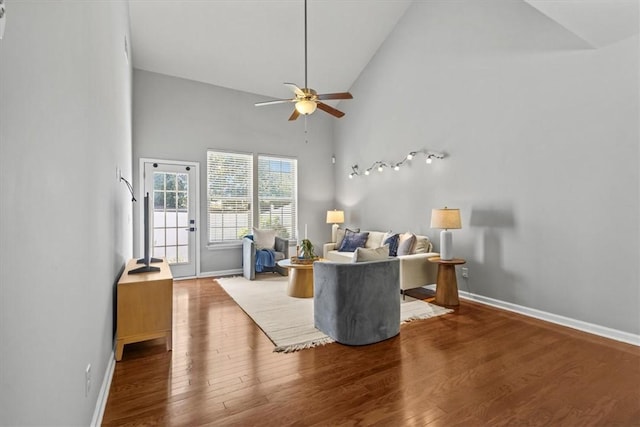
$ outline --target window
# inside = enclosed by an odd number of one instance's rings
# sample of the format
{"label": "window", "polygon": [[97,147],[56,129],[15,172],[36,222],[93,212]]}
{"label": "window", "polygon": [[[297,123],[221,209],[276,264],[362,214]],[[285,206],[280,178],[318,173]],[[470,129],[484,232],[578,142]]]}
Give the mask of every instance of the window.
{"label": "window", "polygon": [[297,219],[296,211],[297,203],[297,160],[294,159],[260,155],[258,159],[258,190],[259,228],[275,229],[280,237],[293,239],[297,237],[295,231]]}
{"label": "window", "polygon": [[[263,155],[257,155],[257,171],[253,170],[254,155],[214,151],[208,151],[208,163],[207,167],[208,195],[209,243],[236,241],[251,233],[251,226],[274,229],[281,238],[296,239],[297,209],[297,159]],[[252,186],[254,179],[257,183],[258,191],[254,194]],[[253,206],[258,206],[258,211],[253,210]]]}
{"label": "window", "polygon": [[253,156],[249,154],[209,151],[207,157],[208,214],[209,234],[209,243],[238,240],[250,230],[252,223],[253,179]]}

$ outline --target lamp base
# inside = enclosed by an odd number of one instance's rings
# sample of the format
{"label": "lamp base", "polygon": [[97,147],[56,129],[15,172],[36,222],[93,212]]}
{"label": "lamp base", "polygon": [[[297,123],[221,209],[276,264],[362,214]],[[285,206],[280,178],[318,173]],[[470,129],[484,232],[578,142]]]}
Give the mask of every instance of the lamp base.
{"label": "lamp base", "polygon": [[337,236],[337,231],[339,227],[340,226],[336,223],[337,224],[333,224],[332,227],[331,242],[336,242]]}
{"label": "lamp base", "polygon": [[442,230],[440,234],[440,259],[445,260],[452,260],[453,258],[452,236],[452,232],[448,230]]}

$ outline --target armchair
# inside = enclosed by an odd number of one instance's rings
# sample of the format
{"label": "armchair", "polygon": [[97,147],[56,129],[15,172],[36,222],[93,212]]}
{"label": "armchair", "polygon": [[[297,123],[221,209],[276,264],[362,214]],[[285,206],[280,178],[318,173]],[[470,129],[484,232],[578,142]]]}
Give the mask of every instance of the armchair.
{"label": "armchair", "polygon": [[400,333],[400,308],[399,261],[396,257],[383,260],[352,263],[314,262],[314,323],[317,328],[338,342],[347,345],[362,345],[375,343],[392,337]]}
{"label": "armchair", "polygon": [[[256,266],[256,243],[252,240],[252,236],[245,236],[242,240],[243,245],[242,252],[242,256],[243,276],[249,280],[255,280]],[[289,240],[276,236],[274,248],[276,265],[273,267],[263,267],[264,271],[268,271],[277,272],[284,276],[288,276],[288,270],[277,265],[277,261],[284,259],[289,258]]]}

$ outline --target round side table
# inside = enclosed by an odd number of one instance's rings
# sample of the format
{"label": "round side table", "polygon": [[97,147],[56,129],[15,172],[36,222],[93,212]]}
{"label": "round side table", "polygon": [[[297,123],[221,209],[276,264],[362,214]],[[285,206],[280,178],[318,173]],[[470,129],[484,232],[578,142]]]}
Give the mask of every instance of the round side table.
{"label": "round side table", "polygon": [[300,264],[292,263],[290,259],[280,260],[277,264],[281,267],[289,269],[289,277],[287,293],[290,296],[298,298],[310,298],[314,296],[313,277],[313,264]]}
{"label": "round side table", "polygon": [[450,306],[455,306],[459,305],[457,282],[455,268],[456,265],[464,264],[467,262],[463,259],[457,258],[450,260],[443,260],[439,257],[434,257],[427,260],[430,262],[438,264],[436,290],[435,303],[439,305]]}

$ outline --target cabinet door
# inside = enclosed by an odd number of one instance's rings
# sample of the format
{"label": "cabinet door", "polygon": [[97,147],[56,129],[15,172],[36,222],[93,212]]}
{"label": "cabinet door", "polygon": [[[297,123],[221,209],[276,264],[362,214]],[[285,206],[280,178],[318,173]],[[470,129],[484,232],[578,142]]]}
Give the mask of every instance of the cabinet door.
{"label": "cabinet door", "polygon": [[172,329],[172,280],[168,279],[151,282],[118,284],[118,309],[117,332],[118,338],[155,333]]}

